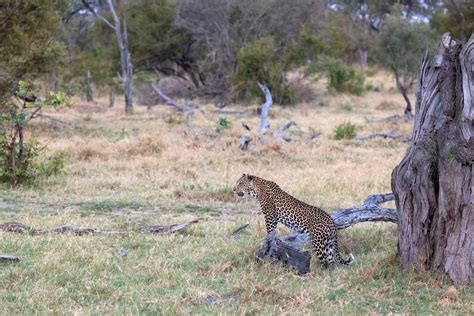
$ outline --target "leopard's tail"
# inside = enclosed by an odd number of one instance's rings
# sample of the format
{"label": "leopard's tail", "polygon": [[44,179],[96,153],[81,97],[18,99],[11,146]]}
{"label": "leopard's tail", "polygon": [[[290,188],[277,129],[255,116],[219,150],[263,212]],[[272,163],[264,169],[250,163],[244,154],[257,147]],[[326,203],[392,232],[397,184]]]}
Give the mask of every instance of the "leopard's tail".
{"label": "leopard's tail", "polygon": [[339,247],[337,245],[336,247],[335,256],[338,262],[342,264],[349,265],[350,265],[355,261],[355,257],[351,254],[353,253],[349,253],[349,258],[346,260],[344,260],[341,256],[339,251]]}

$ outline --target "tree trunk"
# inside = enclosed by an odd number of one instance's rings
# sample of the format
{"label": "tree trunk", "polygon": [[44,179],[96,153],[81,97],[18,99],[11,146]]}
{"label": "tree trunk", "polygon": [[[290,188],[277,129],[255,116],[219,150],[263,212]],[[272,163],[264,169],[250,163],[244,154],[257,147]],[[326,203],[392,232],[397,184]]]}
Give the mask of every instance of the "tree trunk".
{"label": "tree trunk", "polygon": [[367,63],[368,57],[368,49],[365,47],[359,49],[360,65],[362,69],[367,69],[368,67],[368,61]]}
{"label": "tree trunk", "polygon": [[109,92],[109,106],[110,108],[114,107],[115,101],[115,95],[113,91],[111,89]]}
{"label": "tree trunk", "polygon": [[398,248],[401,265],[404,270],[413,267],[417,270],[429,270],[439,276],[446,275],[457,284],[466,284],[471,280],[474,266],[474,186],[473,177],[474,143],[473,136],[474,107],[473,102],[474,86],[474,35],[462,49],[461,43],[451,38],[447,32],[443,37],[436,56],[431,63],[426,55],[422,62],[418,80],[415,123],[411,143],[404,158],[392,172],[392,186],[399,215],[398,230]]}
{"label": "tree trunk", "polygon": [[128,47],[128,36],[126,22],[125,17],[123,20],[123,30],[118,17],[114,8],[112,0],[107,0],[108,5],[112,14],[114,21],[114,30],[115,32],[120,54],[121,71],[120,78],[122,82],[124,92],[125,102],[125,109],[128,114],[133,112],[132,86],[133,78],[133,66],[131,60],[130,53]]}
{"label": "tree trunk", "polygon": [[89,70],[88,69],[85,76],[86,90],[86,101],[89,102],[93,102],[93,97],[92,82],[92,78],[91,74]]}
{"label": "tree trunk", "polygon": [[404,116],[405,120],[410,121],[414,120],[413,119],[412,107],[411,102],[408,96],[408,92],[411,87],[413,83],[413,80],[404,77],[403,82],[402,81],[399,74],[397,69],[393,68],[393,69],[395,76],[397,89],[399,90],[403,97],[406,103],[406,107],[404,111]]}

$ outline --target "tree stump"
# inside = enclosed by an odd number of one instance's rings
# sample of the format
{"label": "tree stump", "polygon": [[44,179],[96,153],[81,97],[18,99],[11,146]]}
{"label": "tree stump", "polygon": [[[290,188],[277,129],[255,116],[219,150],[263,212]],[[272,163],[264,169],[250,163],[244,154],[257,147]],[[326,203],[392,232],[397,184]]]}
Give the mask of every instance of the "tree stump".
{"label": "tree stump", "polygon": [[448,275],[455,284],[466,284],[471,280],[473,272],[474,240],[474,171],[473,167],[474,153],[473,127],[474,113],[474,34],[464,47],[447,32],[442,38],[437,54],[431,63],[426,54],[422,61],[418,81],[415,119],[412,140],[404,158],[392,172],[392,186],[398,211],[398,249],[402,269],[413,267],[418,270],[431,270],[437,275]]}

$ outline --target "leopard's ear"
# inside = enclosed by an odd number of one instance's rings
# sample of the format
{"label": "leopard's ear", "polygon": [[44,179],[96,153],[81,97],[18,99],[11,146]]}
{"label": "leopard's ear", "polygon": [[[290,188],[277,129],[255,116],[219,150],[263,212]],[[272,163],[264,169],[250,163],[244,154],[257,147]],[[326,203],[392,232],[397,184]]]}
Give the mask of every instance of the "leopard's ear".
{"label": "leopard's ear", "polygon": [[249,180],[253,180],[254,178],[255,177],[251,175],[247,175],[247,179]]}

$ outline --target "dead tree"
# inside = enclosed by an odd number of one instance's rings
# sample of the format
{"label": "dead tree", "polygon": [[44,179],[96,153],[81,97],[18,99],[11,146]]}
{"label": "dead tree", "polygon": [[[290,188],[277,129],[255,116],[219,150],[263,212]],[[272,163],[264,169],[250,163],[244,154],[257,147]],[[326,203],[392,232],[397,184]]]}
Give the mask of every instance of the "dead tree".
{"label": "dead tree", "polygon": [[123,87],[125,99],[125,103],[126,113],[132,113],[133,111],[132,88],[133,76],[133,66],[131,60],[130,53],[128,47],[128,35],[126,21],[125,16],[123,19],[123,26],[121,27],[120,19],[118,17],[115,10],[112,0],[107,0],[108,5],[112,14],[114,21],[114,29],[120,53],[121,72],[120,77]]}
{"label": "dead tree", "polygon": [[260,142],[263,142],[265,132],[270,128],[270,125],[268,121],[268,113],[271,106],[273,102],[271,93],[267,86],[263,83],[262,82],[258,82],[258,84],[265,96],[265,102],[262,106],[260,120],[259,134],[259,138]]}
{"label": "dead tree", "polygon": [[107,26],[114,30],[119,48],[120,58],[121,72],[119,76],[123,86],[125,101],[125,111],[129,114],[133,112],[132,84],[133,82],[133,66],[128,46],[128,35],[126,21],[124,17],[122,26],[116,11],[112,0],[107,0],[107,3],[112,15],[115,24],[112,24],[105,18],[97,13],[86,0],[82,0],[83,5],[95,16],[106,23]]}
{"label": "dead tree", "polygon": [[404,158],[392,172],[392,186],[399,215],[398,230],[398,247],[400,262],[403,269],[413,267],[417,270],[428,270],[439,276],[447,275],[457,284],[467,284],[472,278],[474,267],[474,186],[473,178],[474,144],[473,134],[474,126],[474,34],[464,46],[447,32],[442,38],[437,54],[431,62],[426,54],[421,64],[418,80],[415,123],[411,143]]}

